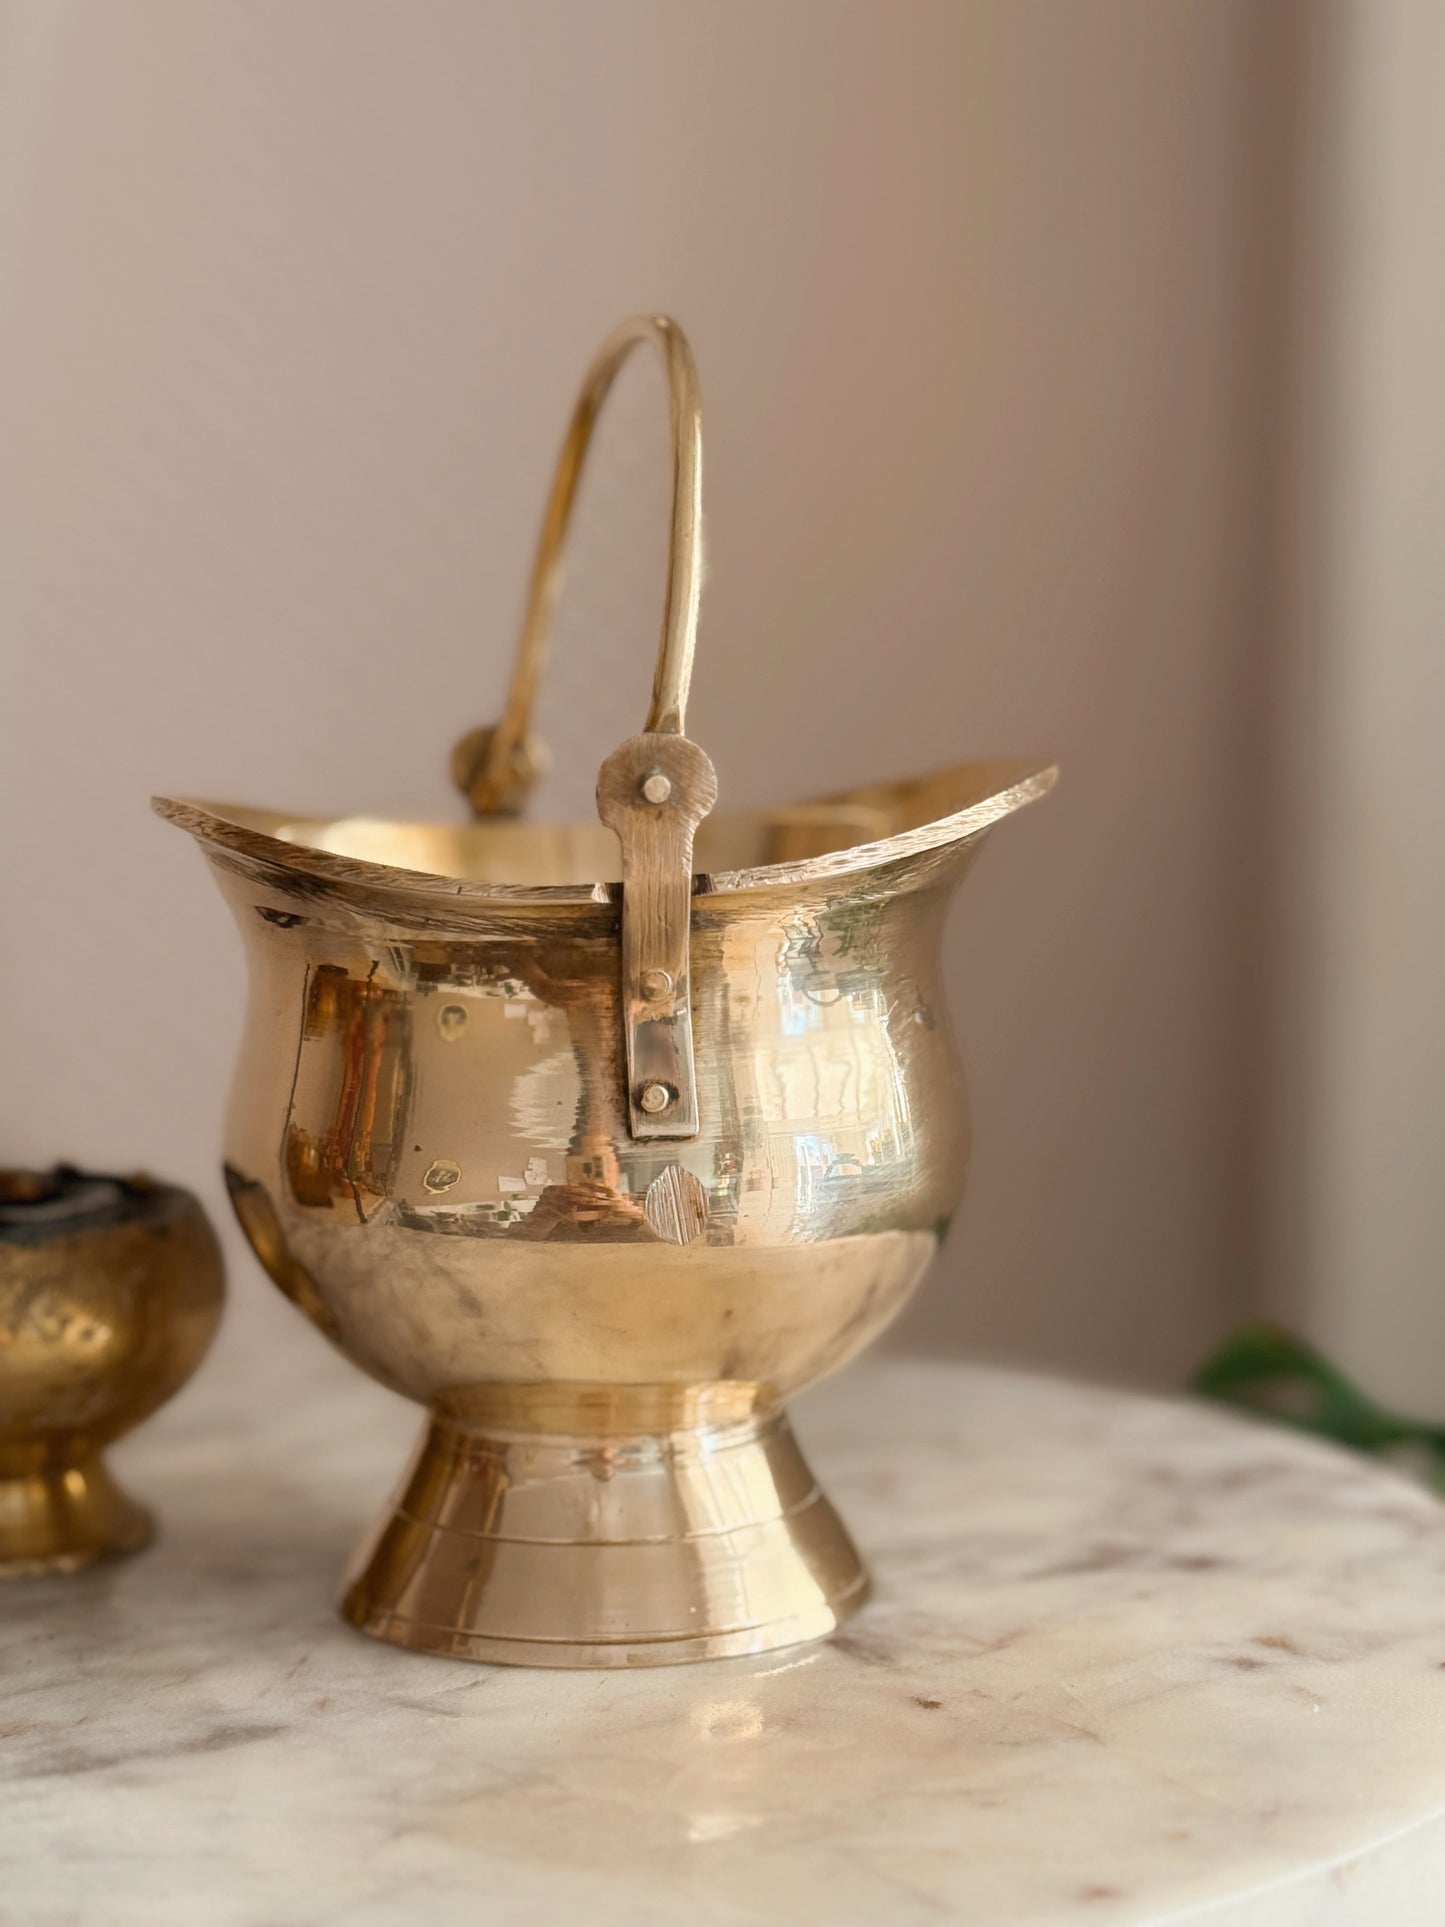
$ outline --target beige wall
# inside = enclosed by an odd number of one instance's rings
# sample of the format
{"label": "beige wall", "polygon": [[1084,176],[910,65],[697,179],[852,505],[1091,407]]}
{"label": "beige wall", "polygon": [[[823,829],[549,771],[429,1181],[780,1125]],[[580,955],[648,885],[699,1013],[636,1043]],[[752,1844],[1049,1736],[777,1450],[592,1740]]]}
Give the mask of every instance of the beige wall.
{"label": "beige wall", "polygon": [[[1182,1371],[1249,1300],[1253,1260],[1262,574],[1280,11],[1233,4],[570,4],[9,0],[0,55],[4,716],[4,1156],[147,1165],[197,1185],[222,1215],[215,1144],[241,998],[236,937],[191,847],[145,814],[153,788],[299,806],[447,811],[446,747],[497,705],[543,484],[572,386],[596,337],[630,309],[668,308],[694,335],[707,397],[710,574],[692,721],[735,801],[785,798],[992,751],[1053,751],[1066,769],[1057,798],[1001,832],[960,898],[948,954],[977,1113],[977,1157],[966,1218],[906,1333],[1154,1376]],[[640,713],[655,619],[656,489],[642,388],[605,464],[551,713],[574,803],[599,755]],[[274,1329],[255,1266],[237,1259],[235,1335]]]}
{"label": "beige wall", "polygon": [[1268,1281],[1269,1302],[1384,1399],[1423,1417],[1445,1418],[1445,853],[1445,765],[1439,738],[1445,707],[1445,389],[1439,366],[1445,335],[1445,121],[1440,110],[1445,13],[1434,0],[1375,0],[1328,10],[1307,71],[1299,293],[1291,319],[1297,377],[1288,434],[1290,517],[1282,534],[1281,677],[1275,729],[1282,864],[1275,912],[1276,1064]]}

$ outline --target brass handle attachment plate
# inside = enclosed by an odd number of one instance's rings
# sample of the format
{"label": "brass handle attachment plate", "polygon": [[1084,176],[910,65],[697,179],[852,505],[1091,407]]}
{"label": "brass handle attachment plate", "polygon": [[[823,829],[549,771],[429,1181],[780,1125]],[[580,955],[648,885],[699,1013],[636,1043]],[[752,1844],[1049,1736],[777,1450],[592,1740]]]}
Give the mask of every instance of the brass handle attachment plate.
{"label": "brass handle attachment plate", "polygon": [[694,831],[716,801],[717,781],[711,761],[701,748],[681,735],[651,732],[627,740],[602,764],[597,789],[598,816],[618,835],[622,858],[622,1011],[626,1045],[630,1130],[636,1140],[696,1137],[699,1128],[690,1004],[690,940]]}

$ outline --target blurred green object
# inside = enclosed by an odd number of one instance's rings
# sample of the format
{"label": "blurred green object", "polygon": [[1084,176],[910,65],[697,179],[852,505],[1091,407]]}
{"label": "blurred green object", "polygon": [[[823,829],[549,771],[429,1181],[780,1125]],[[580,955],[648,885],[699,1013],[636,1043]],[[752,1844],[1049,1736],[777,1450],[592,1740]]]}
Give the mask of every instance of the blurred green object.
{"label": "blurred green object", "polygon": [[1356,1387],[1317,1350],[1278,1326],[1259,1322],[1233,1334],[1195,1374],[1190,1387],[1197,1394],[1365,1452],[1396,1458],[1436,1489],[1445,1493],[1445,1429],[1401,1418],[1384,1410]]}

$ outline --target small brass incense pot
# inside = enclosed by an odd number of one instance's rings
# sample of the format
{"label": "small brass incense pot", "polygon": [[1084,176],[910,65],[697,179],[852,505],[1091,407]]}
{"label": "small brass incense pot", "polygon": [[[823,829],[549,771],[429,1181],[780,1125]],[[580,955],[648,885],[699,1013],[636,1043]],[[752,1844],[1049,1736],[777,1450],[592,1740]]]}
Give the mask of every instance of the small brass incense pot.
{"label": "small brass incense pot", "polygon": [[[228,1182],[239,1219],[270,1276],[351,1360],[431,1413],[413,1464],[351,1576],[342,1611],[361,1630],[417,1651],[545,1666],[623,1666],[762,1652],[826,1634],[860,1603],[867,1581],[858,1555],[795,1445],[782,1407],[789,1394],[852,1359],[894,1317],[931,1259],[962,1189],[968,1131],[936,962],[945,907],[987,830],[1052,785],[1054,771],[1030,763],[983,763],[761,815],[713,818],[713,765],[683,731],[698,606],[701,433],[696,371],[677,325],[651,316],[625,325],[600,351],[574,413],[545,521],[507,715],[458,745],[453,770],[478,819],[465,827],[311,819],[210,804],[158,800],[157,809],[199,839],[239,924],[251,963],[251,1003],[228,1129]],[[672,549],[662,643],[647,725],[602,764],[597,825],[528,825],[515,816],[541,756],[527,729],[578,476],[596,415],[624,355],[643,340],[658,348],[669,378],[674,446]]]}
{"label": "small brass incense pot", "polygon": [[101,1558],[134,1552],[149,1542],[152,1517],[120,1489],[102,1461],[101,1449],[155,1411],[191,1377],[212,1340],[221,1315],[224,1275],[217,1240],[199,1204],[187,1191],[141,1178],[104,1178],[63,1167],[49,1173],[0,1171],[0,1576],[75,1570]]}

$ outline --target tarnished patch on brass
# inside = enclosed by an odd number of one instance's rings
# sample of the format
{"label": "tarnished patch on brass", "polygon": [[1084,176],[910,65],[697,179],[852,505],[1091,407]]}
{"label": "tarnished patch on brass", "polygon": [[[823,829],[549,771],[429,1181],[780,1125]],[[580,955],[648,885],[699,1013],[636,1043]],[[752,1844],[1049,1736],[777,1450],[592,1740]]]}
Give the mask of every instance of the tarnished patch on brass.
{"label": "tarnished patch on brass", "polygon": [[700,1236],[706,1226],[708,1203],[706,1189],[695,1176],[676,1164],[669,1164],[650,1184],[645,1196],[644,1217],[656,1236],[668,1242],[685,1245]]}

